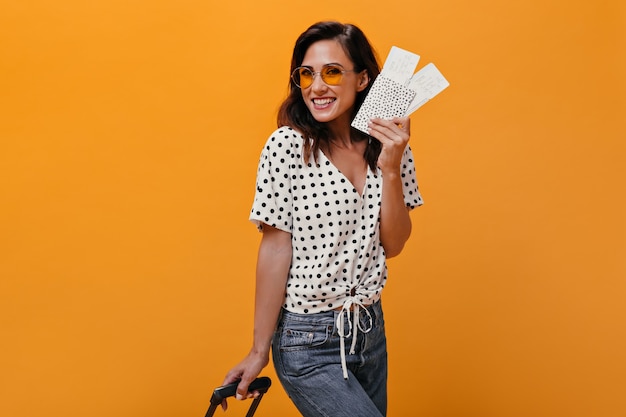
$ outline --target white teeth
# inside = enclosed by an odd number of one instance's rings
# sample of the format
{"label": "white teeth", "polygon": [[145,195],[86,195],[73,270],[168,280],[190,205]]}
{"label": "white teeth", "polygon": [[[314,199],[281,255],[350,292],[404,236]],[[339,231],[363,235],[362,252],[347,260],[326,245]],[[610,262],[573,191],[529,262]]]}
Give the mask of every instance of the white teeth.
{"label": "white teeth", "polygon": [[317,105],[325,105],[330,103],[334,101],[334,98],[326,98],[322,99],[313,99],[313,102]]}

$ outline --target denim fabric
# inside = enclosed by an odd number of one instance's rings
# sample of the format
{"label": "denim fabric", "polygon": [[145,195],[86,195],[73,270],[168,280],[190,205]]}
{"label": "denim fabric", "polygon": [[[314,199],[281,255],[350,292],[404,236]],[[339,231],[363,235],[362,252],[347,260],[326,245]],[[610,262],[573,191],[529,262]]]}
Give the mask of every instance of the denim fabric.
{"label": "denim fabric", "polygon": [[[340,338],[337,332],[336,320],[339,313],[335,311],[312,314],[298,314],[283,310],[273,340],[272,348],[274,365],[278,376],[284,388],[300,412],[305,417],[380,417],[386,415],[387,401],[387,353],[383,314],[380,300],[367,308],[373,320],[372,329],[367,333],[358,331],[355,355],[348,354],[353,336],[348,337],[345,342],[347,368],[349,376],[347,380],[343,379],[340,355]],[[368,326],[368,316],[363,310],[359,316],[364,328]],[[347,316],[343,324],[348,329]]]}

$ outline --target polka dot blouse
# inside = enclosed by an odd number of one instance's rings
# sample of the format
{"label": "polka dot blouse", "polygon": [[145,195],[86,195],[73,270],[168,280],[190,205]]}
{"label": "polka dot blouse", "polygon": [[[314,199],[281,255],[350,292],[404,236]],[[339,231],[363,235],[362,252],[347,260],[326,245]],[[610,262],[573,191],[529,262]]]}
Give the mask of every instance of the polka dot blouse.
{"label": "polka dot blouse", "polygon": [[[316,163],[312,156],[306,164],[302,158],[303,136],[291,128],[283,127],[276,130],[267,141],[261,154],[257,172],[256,191],[250,218],[260,229],[264,223],[290,233],[292,240],[292,258],[287,285],[284,308],[295,313],[317,313],[341,307],[349,297],[365,305],[378,301],[387,277],[387,270],[384,250],[380,241],[380,212],[382,188],[382,176],[368,168],[364,190],[360,193],[321,151]],[[418,189],[412,152],[408,145],[402,159],[402,179],[405,204],[410,210],[423,203]]]}

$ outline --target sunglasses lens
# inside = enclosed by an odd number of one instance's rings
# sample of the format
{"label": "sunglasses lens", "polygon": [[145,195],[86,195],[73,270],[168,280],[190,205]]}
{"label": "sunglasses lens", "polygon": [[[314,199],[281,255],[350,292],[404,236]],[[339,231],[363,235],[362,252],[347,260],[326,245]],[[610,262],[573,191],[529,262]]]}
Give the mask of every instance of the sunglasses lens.
{"label": "sunglasses lens", "polygon": [[323,80],[326,84],[331,85],[339,85],[341,82],[343,73],[342,68],[336,66],[327,66],[322,69],[321,74]]}
{"label": "sunglasses lens", "polygon": [[313,82],[313,77],[314,77],[313,73],[310,69],[306,68],[297,68],[294,72],[292,76],[294,81],[299,87],[304,89],[309,87]]}

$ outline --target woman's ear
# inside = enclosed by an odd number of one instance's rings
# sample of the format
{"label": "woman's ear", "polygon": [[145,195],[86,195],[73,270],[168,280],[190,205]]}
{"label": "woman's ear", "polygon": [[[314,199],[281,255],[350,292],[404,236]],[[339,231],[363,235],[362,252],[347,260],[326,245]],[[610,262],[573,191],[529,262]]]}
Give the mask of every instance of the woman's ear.
{"label": "woman's ear", "polygon": [[370,79],[367,70],[363,70],[362,72],[358,74],[358,79],[359,83],[358,84],[357,91],[360,92],[364,90],[369,84]]}

